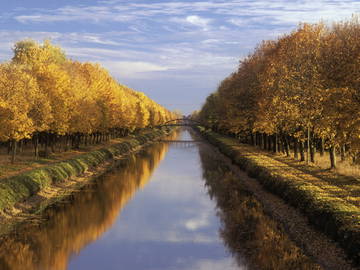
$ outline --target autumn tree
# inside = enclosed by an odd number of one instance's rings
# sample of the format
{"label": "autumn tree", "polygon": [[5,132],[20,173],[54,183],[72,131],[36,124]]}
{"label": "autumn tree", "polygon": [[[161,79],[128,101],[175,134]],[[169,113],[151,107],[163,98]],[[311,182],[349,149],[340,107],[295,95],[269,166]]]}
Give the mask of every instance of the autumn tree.
{"label": "autumn tree", "polygon": [[37,157],[39,142],[45,145],[45,154],[48,154],[50,150],[55,151],[55,144],[61,142],[65,145],[64,149],[68,148],[70,139],[73,147],[79,147],[81,141],[86,144],[107,140],[112,136],[125,136],[128,132],[145,127],[158,125],[176,116],[143,94],[123,85],[118,82],[103,68],[99,64],[87,63],[82,63],[68,59],[62,49],[48,41],[40,44],[32,40],[24,40],[16,43],[13,50],[14,54],[11,62],[0,65],[1,78],[0,95],[0,141],[11,143],[13,150],[13,161],[15,157],[17,142],[26,139],[32,139]]}
{"label": "autumn tree", "polygon": [[290,146],[293,150],[295,159],[300,151],[301,161],[314,162],[316,146],[323,155],[325,145],[328,149],[332,168],[336,166],[336,150],[340,152],[343,160],[349,148],[354,156],[359,152],[360,140],[359,106],[360,96],[359,92],[360,64],[359,56],[360,48],[359,36],[360,32],[359,18],[354,16],[351,20],[334,24],[331,28],[322,23],[314,24],[301,24],[296,30],[273,41],[264,41],[251,53],[241,61],[237,70],[222,81],[216,92],[209,96],[198,115],[199,119],[215,130],[228,134],[238,134],[252,143],[276,152],[280,149],[289,156]]}
{"label": "autumn tree", "polygon": [[30,138],[35,129],[34,121],[31,116],[35,116],[34,111],[38,91],[38,87],[35,80],[20,67],[16,65],[6,63],[1,65],[0,66],[0,141],[10,141],[12,146],[12,162],[14,162],[16,153],[17,142],[25,138]]}

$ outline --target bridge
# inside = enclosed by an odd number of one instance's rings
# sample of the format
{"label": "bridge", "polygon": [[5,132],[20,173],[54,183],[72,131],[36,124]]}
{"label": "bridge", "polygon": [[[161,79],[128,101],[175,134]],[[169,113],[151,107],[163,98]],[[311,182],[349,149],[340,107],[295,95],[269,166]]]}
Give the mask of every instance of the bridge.
{"label": "bridge", "polygon": [[180,118],[178,119],[173,119],[164,123],[160,125],[159,126],[159,127],[168,126],[194,126],[203,125],[202,123],[196,120],[195,120],[188,118]]}

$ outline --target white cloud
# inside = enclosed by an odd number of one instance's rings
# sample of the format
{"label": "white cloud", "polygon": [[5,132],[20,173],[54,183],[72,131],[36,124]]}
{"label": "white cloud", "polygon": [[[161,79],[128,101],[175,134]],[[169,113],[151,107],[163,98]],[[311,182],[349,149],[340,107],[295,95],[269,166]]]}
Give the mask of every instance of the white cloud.
{"label": "white cloud", "polygon": [[209,19],[200,17],[196,15],[190,15],[192,16],[187,16],[185,20],[189,23],[202,28],[206,30],[207,29],[209,24],[212,21]]}
{"label": "white cloud", "polygon": [[208,212],[203,212],[196,216],[190,219],[185,222],[185,226],[188,230],[193,231],[195,231],[208,226],[210,225],[210,218],[211,212],[207,211]]}
{"label": "white cloud", "polygon": [[131,62],[133,61],[100,61],[103,65],[114,73],[114,75],[119,77],[136,78],[146,76],[146,73],[153,72],[165,71],[169,69],[168,67],[146,62],[137,61]]}
{"label": "white cloud", "polygon": [[[268,1],[264,0],[196,0],[192,1],[178,0],[151,1],[139,0],[130,1],[120,0],[97,0],[88,6],[77,4],[62,6],[62,1],[58,1],[58,8],[16,9],[11,11],[12,17],[1,13],[2,21],[17,25],[26,24],[29,28],[33,23],[37,30],[49,23],[54,32],[41,32],[1,31],[0,57],[3,59],[12,54],[8,43],[27,37],[40,41],[48,37],[65,49],[68,55],[80,61],[96,61],[104,64],[120,79],[131,79],[139,90],[147,90],[149,79],[160,80],[156,87],[184,94],[182,87],[168,83],[174,80],[213,91],[222,77],[236,69],[239,59],[247,55],[262,40],[275,38],[297,27],[299,22],[316,22],[322,19],[326,21],[340,20],[348,18],[354,13],[360,12],[360,1],[340,0],[301,0],[297,1],[279,0]],[[69,23],[65,29],[70,25],[74,26],[73,32],[63,32],[59,22]],[[161,80],[168,85],[161,86]]]}
{"label": "white cloud", "polygon": [[83,21],[95,23],[103,21],[114,21],[121,22],[130,21],[135,18],[129,14],[114,12],[113,8],[104,6],[90,6],[86,7],[70,6],[66,6],[64,7],[52,10],[44,10],[41,12],[37,12],[36,14],[15,16],[15,20],[21,23],[29,23],[33,22],[37,23],[42,22],[58,22],[62,21],[66,22],[73,21]]}
{"label": "white cloud", "polygon": [[[202,17],[201,15],[191,15],[188,13],[205,13],[210,16],[215,14],[225,16],[250,16],[245,19],[250,21],[252,16],[267,19],[270,23],[275,22],[296,24],[300,21],[307,21],[312,22],[321,19],[339,19],[360,11],[360,3],[357,1],[331,1],[327,0],[311,1],[287,1],[283,0],[267,1],[262,0],[254,1],[241,1],[232,0],[228,1],[205,1],[183,2],[179,1],[173,2],[143,3],[122,1],[105,1],[101,2],[101,6],[97,5],[91,6],[66,6],[61,8],[50,10],[36,10],[36,14],[22,14],[15,17],[15,19],[22,23],[37,22],[80,21],[100,22],[105,21],[115,21],[128,22],[136,20],[142,20],[146,17],[162,16],[187,15],[185,18],[188,22],[203,28],[208,26],[211,19]],[[31,12],[31,10],[25,11],[21,12]]]}
{"label": "white cloud", "polygon": [[[190,16],[182,17],[173,17],[169,19],[169,22],[177,24],[178,27],[180,27],[195,26],[205,31],[209,30],[210,24],[212,21],[212,19],[210,19],[198,16],[199,15],[188,15]],[[187,28],[183,28],[183,30],[188,31]],[[176,31],[176,29],[172,29],[175,31]]]}
{"label": "white cloud", "polygon": [[114,59],[120,61],[125,60],[131,60],[135,61],[139,59],[145,59],[149,60],[149,53],[147,53],[135,50],[123,49],[110,49],[104,48],[86,47],[88,46],[81,47],[63,46],[68,55],[88,61],[114,61]]}
{"label": "white cloud", "polygon": [[[10,57],[12,54],[11,48],[15,42],[28,38],[41,42],[46,39],[50,39],[56,44],[60,45],[64,49],[66,54],[72,57],[84,57],[88,61],[94,60],[104,57],[111,57],[118,56],[123,57],[127,56],[136,58],[137,57],[144,57],[144,55],[134,51],[124,50],[119,51],[119,50],[112,49],[88,47],[84,46],[84,43],[95,45],[125,46],[128,43],[116,37],[128,36],[132,34],[128,32],[120,32],[116,33],[112,32],[99,34],[97,33],[90,33],[86,32],[84,33],[76,32],[62,33],[58,32],[14,31],[1,30],[0,34],[2,41],[0,44],[0,51],[2,51]],[[78,46],[81,44],[82,47],[73,47]]]}
{"label": "white cloud", "polygon": [[234,25],[239,26],[245,26],[247,24],[245,19],[233,18],[231,19],[229,19],[228,22]]}
{"label": "white cloud", "polygon": [[216,39],[205,39],[207,40],[203,40],[202,43],[205,44],[215,44],[221,42],[220,40]]}

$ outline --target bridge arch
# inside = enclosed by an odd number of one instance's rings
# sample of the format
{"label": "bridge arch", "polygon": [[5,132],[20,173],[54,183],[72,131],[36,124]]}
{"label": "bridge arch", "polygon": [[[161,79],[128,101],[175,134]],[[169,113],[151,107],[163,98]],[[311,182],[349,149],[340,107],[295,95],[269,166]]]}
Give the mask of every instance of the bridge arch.
{"label": "bridge arch", "polygon": [[158,126],[188,126],[203,125],[202,123],[196,120],[188,118],[180,118],[176,119],[173,119],[166,122]]}

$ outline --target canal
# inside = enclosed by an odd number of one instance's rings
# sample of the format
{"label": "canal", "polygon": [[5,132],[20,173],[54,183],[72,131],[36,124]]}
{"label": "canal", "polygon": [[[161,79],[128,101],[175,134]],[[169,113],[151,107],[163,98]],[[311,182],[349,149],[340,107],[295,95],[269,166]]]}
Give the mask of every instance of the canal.
{"label": "canal", "polygon": [[188,130],[184,129],[172,135],[163,142],[158,142],[119,162],[117,168],[98,179],[67,201],[47,210],[44,215],[44,221],[21,226],[16,232],[3,238],[0,247],[0,269],[55,270],[101,269],[152,270],[186,270],[278,269],[322,269],[308,257],[279,229],[279,225],[264,213],[261,203],[245,188],[220,155],[206,143],[202,142]]}

